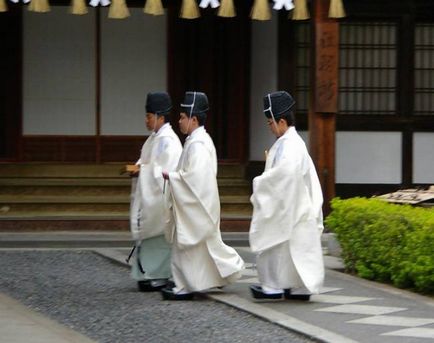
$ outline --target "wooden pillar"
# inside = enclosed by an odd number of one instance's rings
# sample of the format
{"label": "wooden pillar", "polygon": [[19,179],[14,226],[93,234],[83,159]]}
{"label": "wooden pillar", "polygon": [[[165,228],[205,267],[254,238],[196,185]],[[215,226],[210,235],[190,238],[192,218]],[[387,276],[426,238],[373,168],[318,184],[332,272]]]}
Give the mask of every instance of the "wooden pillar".
{"label": "wooden pillar", "polygon": [[95,83],[96,89],[95,114],[96,112],[95,120],[96,130],[95,134],[96,154],[96,163],[101,163],[102,160],[101,155],[101,8],[96,6],[95,10],[96,14],[95,15]]}
{"label": "wooden pillar", "polygon": [[324,204],[323,208],[325,216],[330,210],[330,201],[335,195],[335,127],[337,107],[338,81],[339,31],[338,22],[334,19],[328,19],[328,13],[330,0],[314,0],[312,6],[312,18],[311,22],[312,28],[312,38],[311,51],[312,67],[310,71],[311,87],[309,106],[309,132],[310,152],[316,167],[323,191],[324,199]]}

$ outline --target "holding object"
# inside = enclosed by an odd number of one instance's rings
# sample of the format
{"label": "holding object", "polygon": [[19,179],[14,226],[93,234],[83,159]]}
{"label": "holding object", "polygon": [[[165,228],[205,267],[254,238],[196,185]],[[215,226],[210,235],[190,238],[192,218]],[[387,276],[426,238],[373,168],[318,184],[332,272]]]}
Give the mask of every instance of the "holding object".
{"label": "holding object", "polygon": [[241,271],[244,267],[244,263],[235,250],[223,243],[220,231],[220,204],[217,181],[217,159],[215,147],[211,138],[206,131],[204,125],[209,107],[207,95],[201,92],[186,92],[181,108],[179,123],[181,133],[188,135],[176,171],[169,172],[170,188],[175,224],[166,235],[172,244],[172,273],[175,286],[161,290],[163,299],[172,300],[188,300],[193,299],[194,293],[217,287],[221,287],[233,282],[241,276]]}
{"label": "holding object", "polygon": [[136,248],[136,244],[135,243],[129,254],[127,258],[126,259],[126,263],[130,263],[129,262]]}
{"label": "holding object", "polygon": [[140,169],[140,165],[136,165],[135,163],[134,165],[128,164],[130,165],[125,165],[120,171],[120,175],[127,173],[134,174],[135,174],[139,173]]}
{"label": "holding object", "polygon": [[145,122],[147,129],[152,132],[143,145],[140,158],[135,165],[129,165],[125,168],[131,175],[136,177],[132,178],[130,214],[130,227],[132,239],[136,241],[136,247],[131,270],[132,279],[136,280],[140,291],[155,291],[166,285],[167,280],[171,275],[170,267],[171,249],[165,238],[165,231],[170,230],[173,225],[172,213],[168,208],[166,203],[167,199],[166,185],[162,175],[163,170],[171,171],[176,168],[182,149],[179,139],[172,129],[170,123],[170,113],[172,105],[169,95],[165,92],[156,92],[147,94]]}

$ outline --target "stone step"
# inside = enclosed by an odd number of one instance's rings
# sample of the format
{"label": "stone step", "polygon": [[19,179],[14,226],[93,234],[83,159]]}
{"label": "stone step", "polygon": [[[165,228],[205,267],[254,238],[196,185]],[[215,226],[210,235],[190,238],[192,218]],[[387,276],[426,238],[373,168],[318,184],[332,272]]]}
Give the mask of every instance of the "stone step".
{"label": "stone step", "polygon": [[[55,178],[40,179],[28,178],[4,178],[0,180],[0,196],[5,195],[15,195],[19,196],[26,195],[78,195],[80,194],[84,196],[93,195],[109,196],[118,194],[121,195],[129,195],[131,188],[131,182],[129,178],[125,179],[100,179],[94,178],[90,179],[76,178],[67,178],[63,179]],[[219,193],[222,195],[251,195],[251,184],[245,180],[241,179],[226,178],[218,179]]]}
{"label": "stone step", "polygon": [[[46,211],[26,211],[22,213],[17,212],[0,214],[0,232],[46,231],[81,231],[104,230],[112,230],[129,231],[129,215],[127,211],[103,211],[99,212],[95,211],[61,211],[57,210],[52,212]],[[221,231],[228,232],[247,232],[250,225],[251,216],[247,214],[243,214],[222,212],[220,225]]]}
{"label": "stone step", "polygon": [[[124,166],[124,163],[91,164],[55,164],[33,163],[9,163],[7,164],[0,164],[0,178],[32,177],[43,178],[98,178],[125,178],[125,175],[121,175],[120,172]],[[218,164],[218,177],[225,178],[244,178],[245,168],[243,165],[234,163],[223,163]]]}
{"label": "stone step", "polygon": [[87,195],[78,194],[68,195],[29,195],[25,194],[17,196],[19,195],[10,195],[0,195],[0,204],[11,206],[22,204],[34,205],[43,204],[51,204],[55,205],[66,204],[86,204],[90,205],[105,204],[120,204],[129,203],[130,199],[127,195],[120,195],[118,194],[109,196]]}
{"label": "stone step", "polygon": [[73,197],[84,196],[91,196],[104,198],[105,197],[120,196],[124,197],[129,195],[131,190],[130,186],[68,186],[5,186],[0,188],[0,197],[15,197],[18,199],[23,198],[30,199],[34,197],[36,202],[39,197],[50,196],[50,197],[57,196],[69,196]]}
{"label": "stone step", "polygon": [[[97,218],[93,219],[83,218],[79,219],[75,218],[41,219],[21,219],[17,220],[11,219],[0,219],[0,232],[19,232],[42,231],[97,231],[101,230],[122,231],[129,231],[129,223],[128,219],[115,219]],[[221,218],[220,228],[222,232],[248,232],[250,225],[250,220],[242,219],[230,219]]]}
{"label": "stone step", "polygon": [[[130,204],[130,195],[119,195],[119,194],[107,197],[108,196],[92,195],[85,195],[79,194],[75,195],[29,195],[25,194],[18,196],[13,194],[11,195],[0,195],[0,205],[7,205],[9,206],[21,204],[87,204],[91,205],[104,204]],[[249,196],[237,195],[226,195],[220,197],[221,204],[250,204]]]}
{"label": "stone step", "polygon": [[7,187],[45,187],[80,187],[111,186],[130,187],[131,181],[129,177],[126,176],[122,177],[113,178],[109,177],[105,178],[85,177],[78,177],[74,178],[68,177],[59,177],[55,178],[51,177],[0,177],[0,185],[2,186],[2,190]]}
{"label": "stone step", "polygon": [[[0,229],[0,248],[64,248],[79,247],[83,248],[87,247],[91,248],[100,247],[131,247],[132,239],[129,231],[119,231],[104,229],[99,230],[88,230],[84,232],[71,231],[27,232],[20,231],[14,232],[2,232]],[[324,252],[329,255],[337,257],[341,256],[341,248],[334,233],[323,233],[321,237],[321,244]],[[223,241],[229,245],[238,247],[243,246],[249,246],[249,236],[247,231],[242,231],[238,232],[223,232],[222,237]],[[334,269],[342,269],[342,263],[339,267]]]}
{"label": "stone step", "polygon": [[[39,211],[30,211],[22,213],[10,212],[0,214],[0,222],[7,220],[15,221],[24,220],[74,220],[78,221],[89,220],[129,220],[129,213],[120,211],[119,212],[111,211],[102,211],[98,212],[92,211],[57,211],[53,212],[47,211],[43,212]],[[251,220],[251,216],[247,214],[242,214],[226,212],[221,212],[221,220],[238,220],[242,221],[247,220]]]}
{"label": "stone step", "polygon": [[[90,187],[95,186],[120,186],[129,187],[131,183],[131,179],[127,176],[120,178],[102,178],[84,177],[72,178],[68,177],[56,178],[23,177],[0,177],[0,184],[2,187],[27,187],[66,186],[64,187],[86,186]],[[219,186],[226,186],[230,185],[239,186],[250,186],[251,183],[241,178],[218,177],[217,179]]]}
{"label": "stone step", "polygon": [[235,178],[218,178],[217,180],[218,184],[218,188],[220,197],[225,196],[246,196],[250,197],[252,190],[252,183],[243,179]]}
{"label": "stone step", "polygon": [[[72,231],[40,232],[0,232],[0,248],[85,248],[108,247],[117,247],[115,248],[126,247],[131,248],[133,243],[130,232],[126,231],[100,230],[92,230],[83,232]],[[248,232],[224,232],[221,237],[225,243],[229,245],[238,247],[243,246],[248,246]]]}
{"label": "stone step", "polygon": [[[117,163],[96,165],[88,164],[69,164],[17,163],[15,164],[0,164],[0,230],[97,230],[109,228],[113,230],[127,230],[129,226],[130,195],[131,181],[129,176],[119,174],[124,164]],[[218,181],[222,214],[221,227],[223,231],[246,231],[249,225],[252,209],[249,200],[251,192],[251,183],[244,180],[245,166],[238,164],[223,163],[219,165]]]}
{"label": "stone step", "polygon": [[60,164],[28,163],[18,163],[14,164],[6,164],[0,165],[0,177],[26,177],[49,178],[57,178],[55,177],[66,178],[68,177],[73,178],[87,177],[102,178],[123,178],[125,177],[119,173],[124,165],[124,164],[117,163],[109,164]]}
{"label": "stone step", "polygon": [[[75,195],[0,195],[0,218],[6,215],[11,216],[21,216],[30,213],[35,216],[39,213],[43,216],[48,216],[54,213],[59,213],[59,215],[72,215],[80,216],[84,214],[99,213],[111,213],[114,215],[121,215],[128,216],[130,208],[130,198],[129,194],[123,195],[116,194],[107,196],[95,195],[86,195],[79,194]],[[244,216],[250,216],[252,212],[252,207],[249,200],[249,196],[243,195],[220,195],[222,213],[227,213]]]}
{"label": "stone step", "polygon": [[[128,203],[101,203],[99,202],[94,204],[82,203],[56,203],[52,202],[48,203],[35,203],[4,204],[0,204],[0,219],[6,215],[13,216],[21,216],[30,213],[35,214],[39,213],[43,216],[46,216],[46,213],[59,213],[59,215],[63,215],[80,216],[87,213],[111,213],[115,215],[121,215],[128,216],[130,207]],[[222,203],[221,208],[222,212],[237,215],[248,216],[252,214],[251,204],[232,204]]]}

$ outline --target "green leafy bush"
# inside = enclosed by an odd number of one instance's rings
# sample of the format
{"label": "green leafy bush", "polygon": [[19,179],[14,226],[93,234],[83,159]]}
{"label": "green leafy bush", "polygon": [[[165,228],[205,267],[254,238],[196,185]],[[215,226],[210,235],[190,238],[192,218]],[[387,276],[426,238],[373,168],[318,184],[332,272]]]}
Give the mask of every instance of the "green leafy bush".
{"label": "green leafy bush", "polygon": [[434,209],[412,207],[408,205],[395,205],[377,199],[355,198],[343,200],[335,197],[331,203],[332,211],[325,221],[327,228],[336,233],[342,248],[342,255],[347,271],[355,273],[364,278],[384,282],[390,282],[401,288],[411,288],[424,293],[434,293]]}

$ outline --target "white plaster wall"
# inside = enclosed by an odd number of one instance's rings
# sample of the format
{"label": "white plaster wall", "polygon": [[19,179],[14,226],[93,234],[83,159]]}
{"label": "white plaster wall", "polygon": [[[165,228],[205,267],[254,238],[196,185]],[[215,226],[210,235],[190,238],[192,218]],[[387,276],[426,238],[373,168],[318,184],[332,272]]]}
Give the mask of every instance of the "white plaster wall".
{"label": "white plaster wall", "polygon": [[153,91],[165,91],[167,87],[166,74],[167,65],[166,22],[167,16],[155,16],[143,15],[143,8],[129,8],[131,16],[124,20],[118,20],[108,19],[106,8],[102,14],[101,37],[102,41],[101,50],[102,55],[101,70],[101,135],[139,135],[147,133],[144,123],[146,93]]}
{"label": "white plaster wall", "polygon": [[95,63],[94,10],[90,9],[89,14],[82,16],[75,16],[68,13],[68,6],[52,6],[49,13],[42,14],[30,12],[23,6],[23,134],[65,135],[93,135],[95,131]]}
{"label": "white plaster wall", "polygon": [[401,133],[393,132],[336,132],[336,183],[401,183],[402,176],[401,169],[401,152],[402,138]]}
{"label": "white plaster wall", "polygon": [[251,72],[251,82],[250,95],[251,93],[250,107],[251,111],[250,116],[250,149],[249,160],[260,161],[265,160],[264,151],[270,148],[275,139],[266,124],[266,120],[263,111],[263,98],[266,94],[277,90],[278,75],[277,74],[277,18],[274,12],[272,21],[252,21]]}
{"label": "white plaster wall", "polygon": [[434,133],[429,133],[415,132],[413,139],[413,183],[421,183],[434,184]]}

